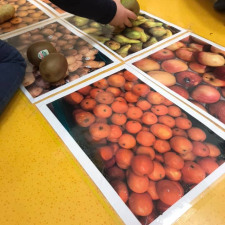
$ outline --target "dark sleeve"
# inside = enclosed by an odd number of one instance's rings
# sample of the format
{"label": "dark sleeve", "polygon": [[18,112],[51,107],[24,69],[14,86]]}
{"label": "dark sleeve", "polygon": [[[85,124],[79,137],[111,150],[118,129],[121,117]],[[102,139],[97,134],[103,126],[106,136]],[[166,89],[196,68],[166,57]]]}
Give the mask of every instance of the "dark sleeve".
{"label": "dark sleeve", "polygon": [[59,7],[65,11],[74,14],[78,16],[84,17],[95,20],[96,21],[103,24],[107,24],[112,20],[116,13],[117,8],[116,3],[112,0],[50,0],[51,2]]}

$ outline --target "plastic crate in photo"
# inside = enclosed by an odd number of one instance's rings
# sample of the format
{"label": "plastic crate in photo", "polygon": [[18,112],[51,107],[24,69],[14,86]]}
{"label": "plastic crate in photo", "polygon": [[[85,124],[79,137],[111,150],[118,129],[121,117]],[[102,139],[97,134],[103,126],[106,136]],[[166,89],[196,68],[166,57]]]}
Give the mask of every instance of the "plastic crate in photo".
{"label": "plastic crate in photo", "polygon": [[139,70],[144,75],[183,101],[199,111],[204,115],[215,122],[224,130],[225,118],[225,48],[192,33],[189,33],[174,40],[169,45],[168,43],[152,51],[147,52],[137,59],[131,60],[129,63]]}
{"label": "plastic crate in photo", "polygon": [[81,17],[75,16],[69,16],[66,20],[74,26],[79,29],[86,34],[90,35],[94,39],[102,44],[102,45],[122,59],[127,60],[138,55],[148,49],[150,49],[171,39],[184,32],[185,30],[158,17],[152,15],[144,11],[140,11],[140,15],[139,15],[137,20],[133,22],[133,27],[120,30],[109,25],[104,25],[96,22],[92,20]]}
{"label": "plastic crate in photo", "polygon": [[224,174],[225,144],[225,134],[214,124],[136,71],[129,66],[121,66],[70,89],[36,105],[79,162],[121,218],[125,224],[148,224],[153,221],[153,224],[172,224],[187,210],[191,207],[193,200],[197,200],[203,191]]}

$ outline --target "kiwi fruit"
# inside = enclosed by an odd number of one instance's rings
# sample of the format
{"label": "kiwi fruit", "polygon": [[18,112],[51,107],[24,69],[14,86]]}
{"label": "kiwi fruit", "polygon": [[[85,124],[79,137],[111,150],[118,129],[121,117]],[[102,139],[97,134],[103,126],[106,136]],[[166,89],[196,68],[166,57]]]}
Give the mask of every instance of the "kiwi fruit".
{"label": "kiwi fruit", "polygon": [[60,53],[52,53],[43,58],[39,66],[39,70],[42,77],[45,81],[52,83],[56,82],[62,79],[66,76],[67,68],[68,70],[68,64],[66,59],[65,56]]}
{"label": "kiwi fruit", "polygon": [[38,41],[40,42],[36,42],[29,46],[27,50],[27,57],[30,63],[38,67],[40,63],[47,55],[51,53],[55,53],[57,52],[55,48],[50,42],[44,41]]}

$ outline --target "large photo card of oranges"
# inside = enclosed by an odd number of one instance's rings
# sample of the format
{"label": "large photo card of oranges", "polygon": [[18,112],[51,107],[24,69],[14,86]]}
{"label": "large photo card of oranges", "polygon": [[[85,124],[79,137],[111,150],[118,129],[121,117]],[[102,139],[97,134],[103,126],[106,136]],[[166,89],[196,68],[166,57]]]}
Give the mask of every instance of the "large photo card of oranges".
{"label": "large photo card of oranges", "polygon": [[[133,69],[127,66],[122,66],[96,78],[80,85],[74,90],[68,90],[60,96],[56,96],[36,105],[40,110],[94,181],[109,201],[112,197],[116,199],[115,194],[120,198],[120,203],[113,206],[125,222],[127,218],[123,210],[117,210],[121,206],[135,217],[134,221],[126,224],[149,224],[157,219],[178,202],[182,202],[183,196],[189,195],[189,203],[191,198],[189,192],[208,179],[199,193],[209,186],[213,179],[213,174],[219,170],[220,175],[224,174],[225,146],[225,134],[209,121],[198,114],[174,97],[166,92]],[[114,192],[104,189],[109,184]],[[100,178],[95,178],[97,173],[101,174]],[[105,181],[107,184],[102,185]]]}
{"label": "large photo card of oranges", "polygon": [[140,58],[129,62],[141,71],[150,79],[163,87],[167,87],[167,91],[168,91],[174,94],[179,98],[199,110],[206,116],[210,118],[224,128],[225,120],[225,48],[217,45],[200,37],[193,34],[188,34],[169,45],[167,43],[164,48],[145,54]]}
{"label": "large photo card of oranges", "polygon": [[11,19],[6,21],[0,25],[0,35],[6,34],[11,32],[14,31],[21,30],[22,28],[26,28],[30,26],[46,20],[50,18],[52,18],[52,14],[50,14],[47,10],[40,6],[34,1],[30,0],[1,0],[0,3],[0,8],[2,13],[4,13],[6,9],[10,15],[11,12],[13,16]]}
{"label": "large photo card of oranges", "polygon": [[101,24],[89,19],[77,16],[71,16],[66,19],[68,22],[93,38],[105,47],[110,51],[115,54],[122,59],[126,60],[137,55],[141,53],[145,50],[151,48],[171,39],[185,31],[183,29],[160,18],[154,16],[143,11],[140,11],[140,13],[135,21],[132,22],[132,27],[122,30],[118,28],[114,28],[113,26]]}
{"label": "large photo card of oranges", "polygon": [[[103,49],[91,40],[74,30],[62,21],[57,19],[56,21],[41,26],[21,34],[7,38],[6,41],[11,45],[18,49],[27,62],[26,74],[22,86],[23,91],[32,103],[40,100],[65,88],[70,86],[95,74],[116,64],[118,60],[109,54]],[[63,78],[56,82],[49,82],[40,75],[40,66],[29,61],[27,53],[30,46],[33,44],[41,42],[49,42],[57,52],[62,54],[65,57],[68,64],[68,68]],[[54,72],[58,74],[58,70]],[[57,66],[53,67],[57,69]]]}

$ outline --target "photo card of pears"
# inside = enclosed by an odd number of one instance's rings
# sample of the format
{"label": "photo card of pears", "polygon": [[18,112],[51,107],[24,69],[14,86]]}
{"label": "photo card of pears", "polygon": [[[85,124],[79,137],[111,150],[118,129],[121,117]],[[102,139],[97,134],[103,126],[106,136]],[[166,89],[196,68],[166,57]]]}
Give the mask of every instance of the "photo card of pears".
{"label": "photo card of pears", "polygon": [[191,33],[188,33],[174,41],[170,45],[166,44],[161,47],[143,54],[139,59],[131,60],[130,63],[144,75],[183,101],[199,111],[204,115],[218,124],[224,130],[225,118],[225,48],[209,41],[196,35]]}
{"label": "photo card of pears", "polygon": [[6,41],[11,45],[17,48],[22,55],[26,59],[27,67],[25,77],[21,87],[23,91],[30,100],[33,103],[47,97],[73,85],[112,66],[117,64],[118,60],[105,51],[101,46],[99,46],[91,40],[81,34],[60,20],[54,20],[56,21],[41,26],[21,34],[7,38]]}
{"label": "photo card of pears", "polygon": [[127,27],[124,29],[116,28],[108,24],[106,25],[101,24],[89,19],[81,17],[75,16],[71,16],[65,19],[80,30],[96,40],[104,46],[108,48],[108,50],[115,54],[123,60],[129,59],[141,53],[146,50],[156,46],[177,36],[184,32],[185,30],[162,19],[152,15],[144,11],[138,11],[138,15],[136,20],[132,21],[132,27]]}
{"label": "photo card of pears", "polygon": [[126,225],[154,224],[172,224],[187,210],[192,206],[192,202],[206,189],[223,175],[225,170],[225,134],[214,124],[158,86],[129,66],[122,65],[85,82],[37,104],[38,108],[69,149],[121,218]]}
{"label": "photo card of pears", "polygon": [[1,35],[14,31],[16,31],[34,24],[39,23],[53,17],[53,15],[49,13],[50,12],[32,0],[1,0],[0,3],[0,35]]}

